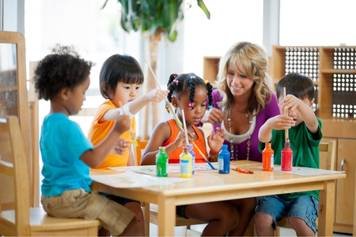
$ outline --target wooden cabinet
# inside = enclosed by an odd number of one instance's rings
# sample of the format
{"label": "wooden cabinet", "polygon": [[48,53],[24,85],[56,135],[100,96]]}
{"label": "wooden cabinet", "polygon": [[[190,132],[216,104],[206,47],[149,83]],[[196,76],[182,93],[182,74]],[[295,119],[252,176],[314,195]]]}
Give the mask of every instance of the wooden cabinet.
{"label": "wooden cabinet", "polygon": [[324,137],[337,139],[337,170],[345,169],[347,175],[346,179],[340,180],[337,183],[336,206],[334,231],[348,233],[352,233],[353,225],[353,214],[355,181],[354,176],[354,172],[356,168],[356,160],[354,159],[353,150],[356,146],[356,47],[313,47],[273,46],[272,57],[270,62],[271,70],[271,75],[274,81],[278,81],[286,74],[292,72],[297,72],[308,76],[314,81],[318,94],[315,106],[316,112],[323,122],[323,133]]}
{"label": "wooden cabinet", "polygon": [[[32,193],[33,200],[31,200],[33,205],[38,205],[38,198],[39,194],[38,189],[38,179],[39,175],[38,170],[38,146],[37,131],[32,127],[36,126],[37,120],[37,114],[33,113],[30,117],[31,109],[36,107],[37,102],[35,103],[29,103],[27,93],[27,89],[25,55],[25,41],[22,35],[16,32],[0,32],[0,116],[14,115],[18,117],[22,133],[25,140],[25,148],[27,152],[29,171],[31,175]],[[6,188],[0,184],[2,190],[5,190]]]}
{"label": "wooden cabinet", "polygon": [[335,230],[341,232],[348,233],[352,233],[353,217],[354,195],[354,185],[356,165],[355,153],[353,149],[356,147],[356,140],[352,139],[338,139],[338,154],[337,152],[338,160],[338,168],[340,169],[343,167],[339,167],[342,165],[347,174],[347,179],[337,180],[336,194],[337,192],[336,199],[335,225]]}

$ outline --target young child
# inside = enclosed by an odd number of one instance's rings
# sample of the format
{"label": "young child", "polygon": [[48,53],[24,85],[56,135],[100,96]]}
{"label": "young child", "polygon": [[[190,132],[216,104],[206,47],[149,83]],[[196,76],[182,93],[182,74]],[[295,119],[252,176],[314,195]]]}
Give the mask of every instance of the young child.
{"label": "young child", "polygon": [[114,202],[92,191],[91,186],[92,181],[89,175],[89,167],[95,167],[101,163],[106,154],[117,144],[117,136],[129,129],[129,117],[125,115],[117,117],[112,130],[101,144],[94,148],[82,132],[78,124],[69,119],[69,115],[75,115],[80,109],[85,98],[85,93],[89,86],[90,81],[89,76],[92,63],[86,61],[68,47],[60,47],[40,61],[35,71],[35,86],[39,99],[50,100],[50,112],[44,119],[41,130],[40,147],[43,163],[42,173],[43,177],[41,188],[42,193],[41,202],[45,210],[50,216],[92,219],[98,219],[104,228],[114,235],[144,235],[143,215],[140,205],[136,203],[128,203],[124,206]]}
{"label": "young child", "polygon": [[[205,162],[202,155],[197,151],[196,146],[203,152],[205,157],[208,157],[203,131],[197,127],[201,120],[205,112],[207,107],[211,102],[211,92],[212,88],[210,84],[204,82],[204,80],[194,74],[182,74],[178,76],[176,74],[172,74],[169,79],[168,86],[168,99],[177,110],[180,121],[182,121],[182,109],[184,112],[190,143],[194,144],[193,147],[196,158],[195,162]],[[237,216],[236,210],[225,202],[221,202],[205,203],[182,206],[177,207],[177,213],[182,216],[197,219],[208,222],[202,234],[204,236],[209,235],[218,236],[222,236],[226,234],[235,227]],[[171,119],[158,125],[154,131],[144,152],[142,164],[147,165],[155,164],[155,157],[160,146],[164,146],[169,156],[169,163],[178,163],[180,154],[183,150],[185,143],[184,134],[178,126],[175,120]],[[210,148],[210,156],[216,156],[222,146],[223,140],[222,133],[218,132],[208,137],[208,144]]]}
{"label": "young child", "polygon": [[[321,128],[321,122],[315,115],[311,107],[315,97],[314,84],[310,78],[294,73],[285,76],[277,85],[277,95],[280,100],[281,111],[285,112],[266,121],[259,131],[259,138],[261,142],[266,143],[270,141],[274,150],[274,158],[275,164],[281,164],[281,152],[284,146],[284,129],[289,129],[289,135],[290,145],[293,152],[293,166],[319,168],[319,143],[322,137]],[[316,232],[316,219],[318,215],[319,199],[319,191],[310,191],[280,195],[276,195],[259,198],[256,209],[255,220],[256,233],[261,236],[271,236],[276,223],[284,216],[288,216],[288,221],[290,225],[296,232],[298,236],[313,236]],[[282,98],[284,86],[286,89],[287,96]]]}
{"label": "young child", "polygon": [[[98,145],[107,137],[115,123],[115,119],[122,114],[135,114],[144,106],[151,102],[160,102],[167,94],[166,90],[155,89],[148,92],[147,94],[137,97],[144,79],[141,68],[137,61],[131,56],[115,54],[108,58],[103,65],[100,74],[100,90],[103,97],[107,100],[100,106],[92,124],[89,134],[89,138],[94,145]],[[136,126],[134,117],[132,116],[130,130],[125,132],[118,137],[121,143],[118,149],[113,149],[99,165],[95,168],[103,168],[117,166],[128,166],[130,157],[134,156],[134,151],[126,149],[130,143],[134,142]],[[131,163],[132,166],[137,163]]]}

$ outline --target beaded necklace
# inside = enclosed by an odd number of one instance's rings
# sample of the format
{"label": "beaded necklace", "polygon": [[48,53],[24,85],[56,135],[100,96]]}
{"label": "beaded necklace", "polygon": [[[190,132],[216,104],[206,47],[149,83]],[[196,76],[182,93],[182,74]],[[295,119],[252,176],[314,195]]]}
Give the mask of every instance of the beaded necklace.
{"label": "beaded necklace", "polygon": [[[233,139],[232,134],[233,136],[232,128],[231,109],[229,109],[227,115],[227,120],[228,130],[230,134],[230,139],[228,139],[228,140],[230,144],[230,154],[232,159],[234,160],[238,160],[238,148],[237,146],[238,144],[244,142],[242,141],[238,143]],[[252,133],[251,128],[251,124],[252,124],[254,128],[255,124],[253,120],[249,117],[251,116],[245,115],[248,117],[250,126],[249,130],[246,133],[247,137],[246,146],[246,160],[249,160],[250,156],[251,137]],[[236,145],[236,150],[235,148]]]}

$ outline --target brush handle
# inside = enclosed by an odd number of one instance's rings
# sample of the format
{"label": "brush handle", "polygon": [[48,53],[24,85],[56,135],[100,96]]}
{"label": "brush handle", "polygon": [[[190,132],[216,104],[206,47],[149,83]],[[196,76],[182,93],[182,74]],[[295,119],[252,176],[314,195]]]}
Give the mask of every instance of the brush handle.
{"label": "brush handle", "polygon": [[192,142],[194,147],[195,147],[198,152],[208,164],[213,170],[217,170],[211,163],[205,155],[200,149],[194,142]]}
{"label": "brush handle", "polygon": [[[289,142],[289,132],[288,128],[286,129],[285,130],[285,141],[286,143]],[[285,99],[286,95],[286,87],[283,87],[283,99]],[[283,113],[285,114],[283,115],[288,115],[288,110],[286,109],[284,109]]]}

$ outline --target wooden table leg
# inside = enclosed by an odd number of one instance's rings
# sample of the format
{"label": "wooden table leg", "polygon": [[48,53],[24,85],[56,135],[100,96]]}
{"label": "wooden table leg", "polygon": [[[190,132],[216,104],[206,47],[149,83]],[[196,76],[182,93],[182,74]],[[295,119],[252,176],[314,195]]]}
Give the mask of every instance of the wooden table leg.
{"label": "wooden table leg", "polygon": [[161,197],[159,198],[158,207],[158,232],[159,236],[174,236],[174,228],[175,224],[176,212],[175,204],[173,200],[168,198]]}
{"label": "wooden table leg", "polygon": [[335,181],[328,181],[326,182],[325,183],[325,189],[320,191],[320,202],[322,209],[319,215],[318,232],[319,230],[318,236],[332,236],[333,234],[334,217],[335,213]]}
{"label": "wooden table leg", "polygon": [[142,204],[143,208],[144,215],[145,227],[145,236],[148,237],[150,233],[150,204],[148,203],[144,203]]}

